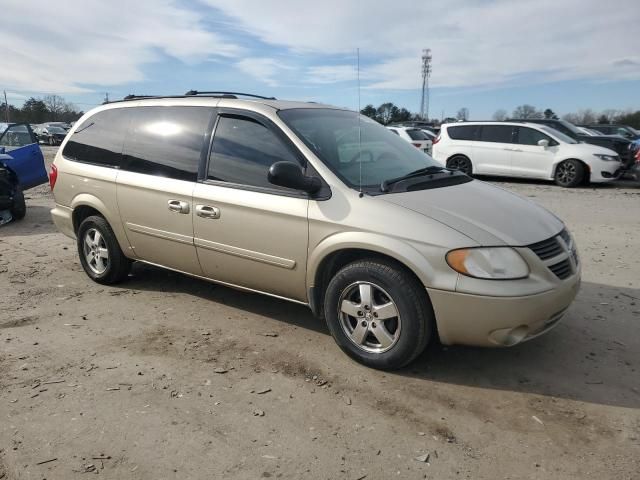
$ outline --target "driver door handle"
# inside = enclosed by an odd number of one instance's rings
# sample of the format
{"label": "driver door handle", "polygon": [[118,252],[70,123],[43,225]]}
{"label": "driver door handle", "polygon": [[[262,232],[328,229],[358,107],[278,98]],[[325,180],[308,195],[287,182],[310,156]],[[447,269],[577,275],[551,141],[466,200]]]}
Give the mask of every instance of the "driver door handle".
{"label": "driver door handle", "polygon": [[196,215],[203,218],[214,219],[220,219],[220,209],[216,207],[208,205],[196,204]]}
{"label": "driver door handle", "polygon": [[188,214],[190,210],[189,205],[189,203],[185,201],[175,200],[171,199],[173,200],[168,200],[168,209],[173,212],[184,214]]}

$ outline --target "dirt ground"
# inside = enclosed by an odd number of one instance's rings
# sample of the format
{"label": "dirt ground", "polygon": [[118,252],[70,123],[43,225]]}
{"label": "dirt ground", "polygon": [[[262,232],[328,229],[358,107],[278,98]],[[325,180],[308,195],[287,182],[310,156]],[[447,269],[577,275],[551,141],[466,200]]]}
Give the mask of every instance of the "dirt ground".
{"label": "dirt ground", "polygon": [[27,217],[0,229],[0,479],[71,479],[94,473],[108,479],[251,479],[255,478],[372,479],[407,478],[459,479],[639,479],[640,470],[640,188],[629,184],[568,190],[545,183],[495,181],[548,207],[565,221],[577,239],[584,268],[582,291],[559,326],[547,335],[509,350],[434,346],[409,368],[388,374],[355,364],[338,349],[325,327],[303,307],[262,296],[240,292],[148,266],[136,265],[129,282],[109,288],[89,281],[78,262],[74,242],[56,231],[48,214],[53,202],[46,185],[29,191]]}

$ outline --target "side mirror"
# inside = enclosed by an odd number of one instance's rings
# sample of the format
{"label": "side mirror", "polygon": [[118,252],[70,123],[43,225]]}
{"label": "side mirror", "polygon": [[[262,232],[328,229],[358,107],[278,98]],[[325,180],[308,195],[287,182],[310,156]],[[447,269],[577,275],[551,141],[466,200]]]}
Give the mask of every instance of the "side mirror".
{"label": "side mirror", "polygon": [[537,142],[538,146],[544,147],[545,148],[549,146],[549,141],[546,139],[542,139]]}
{"label": "side mirror", "polygon": [[300,166],[294,162],[284,161],[279,161],[271,165],[268,174],[268,180],[271,184],[303,191],[312,194],[318,191],[321,187],[320,179],[316,177],[308,177],[304,175]]}

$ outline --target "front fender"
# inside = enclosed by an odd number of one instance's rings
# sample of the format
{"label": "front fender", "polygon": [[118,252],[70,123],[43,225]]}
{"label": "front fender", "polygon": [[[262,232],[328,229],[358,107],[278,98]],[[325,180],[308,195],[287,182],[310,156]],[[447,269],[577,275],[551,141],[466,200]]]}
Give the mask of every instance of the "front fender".
{"label": "front fender", "polygon": [[367,232],[340,232],[323,239],[310,253],[307,266],[307,286],[314,287],[316,275],[324,259],[329,255],[340,250],[353,249],[369,250],[393,258],[407,267],[417,276],[424,285],[434,285],[435,270],[425,257],[418,250],[408,243],[401,240],[383,235]]}

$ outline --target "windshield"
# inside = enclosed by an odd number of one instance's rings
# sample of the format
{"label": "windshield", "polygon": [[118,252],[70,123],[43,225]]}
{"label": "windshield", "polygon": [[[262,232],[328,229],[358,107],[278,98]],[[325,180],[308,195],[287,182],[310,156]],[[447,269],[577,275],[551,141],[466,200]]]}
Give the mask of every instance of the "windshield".
{"label": "windshield", "polygon": [[279,110],[279,115],[283,120],[310,149],[347,185],[354,188],[362,187],[378,190],[383,181],[402,176],[430,166],[443,167],[429,156],[381,125],[367,117],[350,111],[318,108]]}
{"label": "windshield", "polygon": [[66,135],[66,131],[62,128],[57,126],[48,126],[47,129],[50,133],[65,133]]}
{"label": "windshield", "polygon": [[573,124],[567,121],[563,120],[559,120],[560,123],[568,129],[575,134],[579,135],[583,133]]}
{"label": "windshield", "polygon": [[551,127],[546,126],[542,126],[541,129],[556,139],[564,143],[577,144],[578,142],[572,138],[555,129]]}

